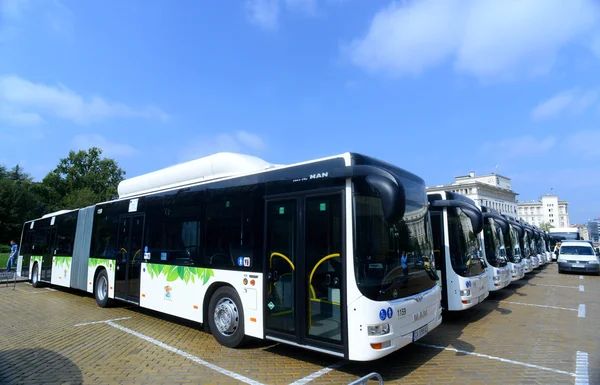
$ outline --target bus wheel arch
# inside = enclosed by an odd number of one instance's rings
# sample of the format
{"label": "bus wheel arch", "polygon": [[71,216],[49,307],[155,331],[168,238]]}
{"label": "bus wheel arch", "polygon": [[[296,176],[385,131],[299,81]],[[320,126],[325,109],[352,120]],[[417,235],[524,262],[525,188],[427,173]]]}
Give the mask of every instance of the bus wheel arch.
{"label": "bus wheel arch", "polygon": [[38,269],[39,269],[38,263],[39,262],[35,261],[32,268],[32,275],[31,279],[32,287],[37,288],[40,286],[39,279],[39,273]]}
{"label": "bus wheel arch", "polygon": [[96,271],[94,277],[94,281],[93,292],[98,306],[103,307],[109,307],[112,302],[108,296],[109,281],[108,280],[108,274],[105,268],[99,267]]}
{"label": "bus wheel arch", "polygon": [[247,339],[245,335],[244,310],[239,296],[235,288],[230,285],[222,283],[221,284],[215,283],[209,289],[205,297],[209,301],[204,301],[206,309],[205,309],[204,326],[208,325],[208,329],[216,340],[222,345],[231,348],[242,346]]}

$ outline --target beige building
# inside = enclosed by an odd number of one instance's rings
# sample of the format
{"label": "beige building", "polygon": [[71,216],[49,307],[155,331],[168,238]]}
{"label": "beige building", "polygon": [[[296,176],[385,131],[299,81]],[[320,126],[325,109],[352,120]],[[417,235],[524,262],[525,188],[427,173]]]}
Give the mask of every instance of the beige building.
{"label": "beige building", "polygon": [[488,175],[476,176],[474,172],[470,172],[467,176],[457,176],[454,183],[427,187],[427,192],[452,191],[464,195],[474,200],[478,206],[483,205],[497,210],[503,214],[514,218],[518,218],[516,195],[519,195],[511,190],[511,179],[501,175],[492,173]]}
{"label": "beige building", "polygon": [[520,219],[532,225],[539,226],[543,223],[548,223],[553,227],[568,227],[570,226],[567,201],[559,201],[558,196],[548,194],[541,197],[539,201],[518,202],[518,213]]}

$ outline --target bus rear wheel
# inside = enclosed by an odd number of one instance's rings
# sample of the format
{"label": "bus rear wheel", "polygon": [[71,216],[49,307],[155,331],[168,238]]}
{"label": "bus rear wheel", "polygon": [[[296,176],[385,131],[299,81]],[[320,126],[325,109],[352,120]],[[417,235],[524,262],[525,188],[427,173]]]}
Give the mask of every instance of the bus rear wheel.
{"label": "bus rear wheel", "polygon": [[108,276],[107,271],[103,269],[98,275],[95,282],[94,293],[97,304],[101,307],[107,307],[111,304],[108,296],[108,286],[109,288],[108,280]]}
{"label": "bus rear wheel", "polygon": [[239,347],[245,342],[244,327],[244,314],[240,299],[236,291],[227,285],[216,290],[211,299],[209,305],[209,310],[207,315],[210,329],[215,339],[222,345],[231,348]]}
{"label": "bus rear wheel", "polygon": [[32,287],[37,288],[40,286],[38,278],[38,264],[36,263],[35,262],[32,271],[32,277],[31,279]]}

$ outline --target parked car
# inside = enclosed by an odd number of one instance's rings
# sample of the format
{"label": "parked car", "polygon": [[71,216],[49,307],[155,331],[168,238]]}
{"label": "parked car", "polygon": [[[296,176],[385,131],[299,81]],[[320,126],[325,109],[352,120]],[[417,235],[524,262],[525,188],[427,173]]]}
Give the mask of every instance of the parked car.
{"label": "parked car", "polygon": [[558,269],[559,273],[568,272],[588,272],[600,275],[600,261],[593,248],[588,242],[576,241],[563,241],[558,256]]}

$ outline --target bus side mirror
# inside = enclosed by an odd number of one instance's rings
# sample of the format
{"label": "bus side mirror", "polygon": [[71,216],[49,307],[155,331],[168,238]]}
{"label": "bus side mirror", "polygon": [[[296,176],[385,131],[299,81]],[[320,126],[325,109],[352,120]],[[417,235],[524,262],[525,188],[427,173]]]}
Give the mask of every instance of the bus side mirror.
{"label": "bus side mirror", "polygon": [[483,217],[481,211],[468,207],[461,207],[462,211],[468,216],[471,221],[473,227],[473,231],[476,235],[477,234],[481,232],[483,228]]}
{"label": "bus side mirror", "polygon": [[366,182],[378,193],[382,203],[382,207],[385,218],[388,223],[394,223],[403,218],[405,212],[406,200],[405,192],[403,186],[395,183],[388,178],[380,175],[368,175],[366,178]]}

